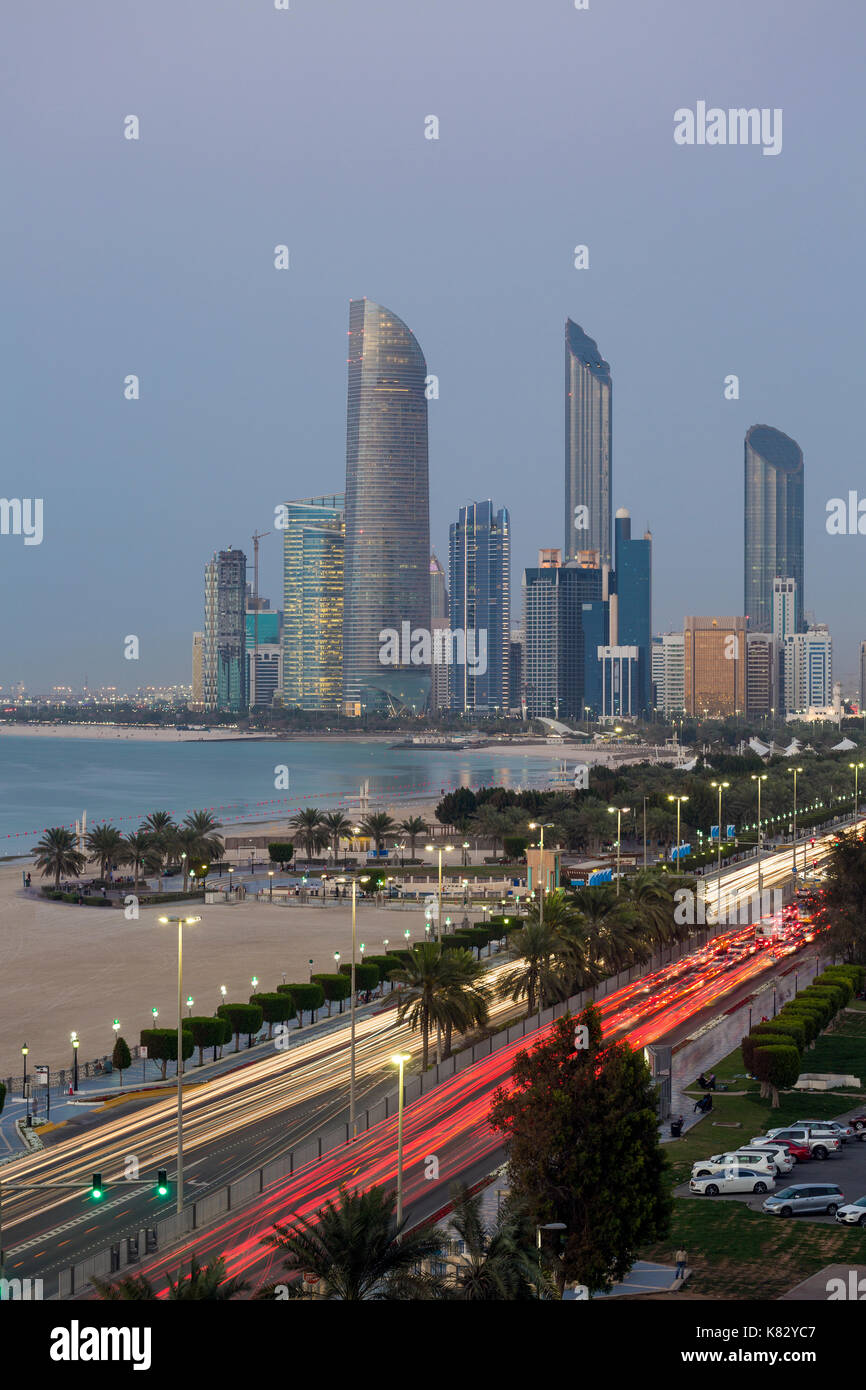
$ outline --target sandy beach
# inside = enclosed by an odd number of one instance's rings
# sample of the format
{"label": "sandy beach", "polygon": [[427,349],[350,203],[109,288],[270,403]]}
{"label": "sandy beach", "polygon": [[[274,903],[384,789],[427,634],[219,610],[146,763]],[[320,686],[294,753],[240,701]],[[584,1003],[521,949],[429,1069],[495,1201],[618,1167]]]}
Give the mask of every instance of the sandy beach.
{"label": "sandy beach", "polygon": [[272,736],[260,734],[245,734],[235,729],[224,729],[180,730],[155,726],[132,726],[109,723],[88,724],[62,723],[37,724],[0,722],[0,737],[67,738],[96,740],[119,739],[141,742],[167,742],[171,743],[197,741],[260,740]]}

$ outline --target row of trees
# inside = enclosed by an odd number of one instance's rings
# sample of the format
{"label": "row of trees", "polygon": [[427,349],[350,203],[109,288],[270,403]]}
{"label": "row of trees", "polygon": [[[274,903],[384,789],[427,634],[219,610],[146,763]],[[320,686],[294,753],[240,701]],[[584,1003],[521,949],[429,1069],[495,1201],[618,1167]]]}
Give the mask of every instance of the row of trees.
{"label": "row of trees", "polygon": [[828,968],[814,979],[811,986],[795,995],[773,1019],[755,1026],[741,1043],[744,1065],[761,1083],[761,1096],[770,1095],[772,1108],[779,1107],[779,1089],[794,1087],[802,1069],[803,1053],[856,993],[862,990],[866,974],[864,967],[856,965],[841,965]]}
{"label": "row of trees", "polygon": [[[338,857],[340,840],[351,838],[355,830],[354,823],[338,810],[326,813],[315,807],[306,807],[295,814],[288,824],[300,840],[309,859],[320,849],[331,848],[335,862]],[[410,845],[410,855],[414,858],[417,839],[428,832],[428,825],[421,817],[413,816],[398,823],[384,811],[365,815],[358,824],[358,834],[373,841],[380,854],[388,837],[405,836]]]}
{"label": "row of trees", "polygon": [[208,810],[190,812],[181,824],[177,824],[168,811],[155,811],[148,815],[137,830],[125,835],[110,823],[98,823],[85,837],[86,855],[78,850],[75,833],[66,827],[48,828],[36,847],[36,863],[44,876],[53,876],[58,891],[61,878],[78,878],[89,861],[98,861],[100,877],[106,881],[113,865],[129,865],[132,869],[136,889],[142,874],[163,876],[169,866],[182,867],[184,878],[183,887],[187,890],[190,870],[196,868],[207,869],[213,859],[221,857],[223,850],[219,823]]}

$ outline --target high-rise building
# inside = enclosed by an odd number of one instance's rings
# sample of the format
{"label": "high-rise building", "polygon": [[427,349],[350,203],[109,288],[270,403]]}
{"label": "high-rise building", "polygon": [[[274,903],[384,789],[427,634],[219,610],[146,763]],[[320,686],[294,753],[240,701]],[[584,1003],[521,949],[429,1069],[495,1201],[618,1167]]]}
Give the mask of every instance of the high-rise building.
{"label": "high-rise building", "polygon": [[793,578],[776,576],[773,581],[773,603],[771,632],[779,642],[789,634],[798,631],[796,622],[797,604],[796,597],[797,585]]}
{"label": "high-rise building", "polygon": [[[444,569],[434,552],[430,559],[431,610],[431,630],[434,634],[449,629],[449,598]],[[430,705],[432,711],[450,708],[450,667],[441,643],[437,643],[434,635],[431,674],[431,688]]]}
{"label": "high-rise building", "polygon": [[269,601],[260,597],[256,608],[248,593],[248,604],[245,616],[245,630],[248,682],[251,705],[270,706],[276,693],[282,690],[283,649],[282,644],[282,613],[270,609]]}
{"label": "high-rise building", "polygon": [[215,557],[205,565],[204,633],[202,658],[203,708],[207,711],[215,711],[217,706],[217,564]]}
{"label": "high-rise building", "polygon": [[774,713],[776,705],[778,642],[773,634],[757,632],[746,632],[746,710],[748,715],[766,717]]}
{"label": "high-rise building", "polygon": [[615,587],[618,645],[637,648],[637,685],[633,713],[647,718],[651,709],[652,587],[652,535],[648,530],[642,539],[632,539],[630,514],[626,508],[619,508],[615,520]]}
{"label": "high-rise building", "polygon": [[745,551],[745,611],[750,631],[771,631],[773,622],[774,582],[776,578],[789,578],[794,581],[794,632],[804,630],[804,465],[802,451],[795,441],[777,429],[764,425],[750,427],[745,437],[745,505],[744,509]]}
{"label": "high-rise building", "polygon": [[584,687],[588,662],[587,641],[584,625],[584,608],[602,599],[602,572],[597,568],[587,568],[570,561],[566,566],[540,566],[525,570],[523,579],[525,648],[524,653],[524,684],[527,713],[530,717],[542,717],[582,719],[584,715]]}
{"label": "high-rise building", "polygon": [[509,668],[509,704],[512,711],[521,712],[524,695],[524,667],[525,635],[522,628],[511,630]]}
{"label": "high-rise building", "polygon": [[204,703],[204,632],[193,632],[192,655],[192,693],[191,700],[192,704],[198,707],[203,707]]}
{"label": "high-rise building", "polygon": [[[282,638],[282,701],[285,706],[313,711],[338,711],[342,704],[343,657],[342,646],[344,590],[344,546],[345,518],[343,494],[331,494],[288,502],[282,507],[284,608]],[[271,615],[259,612],[260,642],[262,638],[262,625]]]}
{"label": "high-rise building", "polygon": [[488,500],[460,507],[458,521],[449,528],[450,597],[450,624],[452,632],[463,633],[461,651],[466,653],[467,660],[451,666],[451,709],[459,711],[484,713],[507,709],[509,704],[510,616],[510,523],[507,509],[494,510],[492,502]]}
{"label": "high-rise building", "polygon": [[568,318],[565,328],[565,540],[563,552],[566,560],[576,557],[578,551],[595,550],[601,565],[611,563],[612,388],[610,366],[601,356],[597,344],[575,323]]}
{"label": "high-rise building", "polygon": [[859,696],[860,702],[859,708],[862,714],[866,708],[866,641],[861,641],[860,646],[859,668],[860,674]]}
{"label": "high-rise building", "polygon": [[684,711],[684,634],[679,632],[661,634],[653,637],[652,660],[652,674],[655,708],[663,713],[679,717]]}
{"label": "high-rise building", "polygon": [[242,713],[248,708],[248,695],[245,628],[246,594],[246,557],[243,552],[230,547],[216,555],[217,620],[216,649],[217,666],[216,677],[216,697],[218,710],[234,713]]}
{"label": "high-rise building", "polygon": [[393,312],[364,298],[350,302],[348,374],[345,557],[343,633],[343,701],[346,712],[359,715],[366,709],[424,709],[430,696],[430,662],[413,661],[401,641],[398,660],[393,661],[381,633],[420,629],[429,634],[430,624],[428,445],[425,359],[413,334]]}
{"label": "high-rise building", "polygon": [[785,713],[805,712],[812,708],[825,708],[831,705],[833,697],[832,656],[832,638],[825,624],[816,624],[806,631],[789,634],[782,643],[782,707]]}
{"label": "high-rise building", "polygon": [[686,713],[693,716],[722,718],[744,713],[746,709],[746,622],[744,617],[703,617],[687,616],[684,620],[684,703]]}

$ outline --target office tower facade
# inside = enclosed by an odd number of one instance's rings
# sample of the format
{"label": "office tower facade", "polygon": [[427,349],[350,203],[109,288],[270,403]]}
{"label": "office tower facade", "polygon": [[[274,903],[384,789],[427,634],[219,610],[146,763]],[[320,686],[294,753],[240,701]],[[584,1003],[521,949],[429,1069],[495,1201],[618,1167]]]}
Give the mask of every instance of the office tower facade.
{"label": "office tower facade", "polygon": [[243,713],[248,706],[247,666],[245,644],[246,558],[243,552],[230,547],[215,554],[206,567],[205,586],[205,626],[203,662],[204,707],[230,713]]}
{"label": "office tower facade", "polygon": [[424,709],[429,699],[431,678],[429,661],[413,661],[401,642],[398,661],[392,660],[380,634],[430,629],[429,512],[426,362],[414,335],[396,315],[367,299],[350,302],[348,379],[345,557],[343,628],[343,699],[345,712],[355,715],[367,710]]}
{"label": "office tower facade", "polygon": [[509,686],[509,704],[512,711],[521,712],[524,696],[524,661],[525,637],[523,628],[511,630],[510,647]]}
{"label": "office tower facade", "polygon": [[617,510],[614,527],[615,581],[617,619],[617,641],[619,645],[637,649],[636,688],[633,692],[630,712],[645,718],[649,716],[652,704],[651,687],[652,613],[652,537],[648,530],[641,539],[632,539],[630,513],[624,508]]}
{"label": "office tower facade", "polygon": [[811,708],[827,708],[833,701],[832,639],[826,625],[820,624],[809,628],[806,632],[789,634],[782,644],[782,706],[786,714],[806,712]]}
{"label": "office tower facade", "polygon": [[[283,527],[283,553],[282,702],[285,706],[312,711],[338,711],[342,708],[345,511],[343,494],[330,494],[288,502],[282,507],[280,519]],[[260,641],[263,623],[270,615],[259,612]]]}
{"label": "office tower facade", "polygon": [[658,634],[653,637],[652,660],[652,674],[655,708],[660,712],[678,717],[684,713],[684,636],[682,632]]}
{"label": "office tower facade", "polygon": [[524,571],[524,689],[528,717],[584,718],[584,690],[587,666],[587,645],[583,619],[584,605],[602,601],[602,572],[596,568],[585,568],[571,562],[563,566],[540,565]]}
{"label": "office tower facade", "polygon": [[248,595],[248,605],[245,616],[245,630],[248,682],[251,705],[272,706],[275,697],[282,689],[283,650],[282,645],[282,614],[270,608],[267,600],[260,598],[258,609],[252,606],[253,602]]}
{"label": "office tower facade", "polygon": [[744,713],[746,709],[746,620],[742,617],[703,617],[687,616],[684,620],[684,703],[686,713],[693,716],[723,718]]}
{"label": "office tower facade", "polygon": [[[445,573],[437,556],[432,553],[430,563],[431,629],[433,634],[449,630],[449,598]],[[450,705],[450,667],[441,643],[437,643],[434,635],[432,658],[430,708],[434,711],[448,709]]]}
{"label": "office tower facade", "polygon": [[859,708],[862,714],[866,708],[866,641],[861,641],[859,652],[859,671],[860,675],[859,696],[860,701]]}
{"label": "office tower facade", "polygon": [[796,581],[789,577],[775,577],[773,583],[772,634],[779,641],[798,630],[796,623],[797,618]]}
{"label": "office tower facade", "polygon": [[576,324],[568,318],[565,328],[565,536],[563,553],[566,559],[576,558],[578,551],[596,551],[599,565],[611,564],[612,388],[610,366],[601,356],[596,343]]}
{"label": "office tower facade", "polygon": [[[453,633],[462,633],[467,661],[451,665],[451,708],[456,711],[485,713],[508,709],[509,702],[510,626],[510,519],[506,509],[494,510],[492,502],[488,500],[460,507],[457,521],[449,527],[450,626]],[[471,652],[475,658],[475,671],[468,658]]]}
{"label": "office tower facade", "polygon": [[746,713],[751,716],[767,717],[776,711],[777,661],[778,642],[773,634],[746,632]]}
{"label": "office tower facade", "polygon": [[191,701],[193,705],[202,708],[204,704],[204,632],[193,632],[192,651],[192,688]]}
{"label": "office tower facade", "polygon": [[794,631],[804,631],[804,465],[802,451],[795,441],[777,429],[764,425],[754,425],[745,435],[745,474],[744,545],[745,564],[744,593],[745,613],[751,631],[772,631],[773,620],[774,582],[776,578],[790,578],[796,585],[794,593]]}

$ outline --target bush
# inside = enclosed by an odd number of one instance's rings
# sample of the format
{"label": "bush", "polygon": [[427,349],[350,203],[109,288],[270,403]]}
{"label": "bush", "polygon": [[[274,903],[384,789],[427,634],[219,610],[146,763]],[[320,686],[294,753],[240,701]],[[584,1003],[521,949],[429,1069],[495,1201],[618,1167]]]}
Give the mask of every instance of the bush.
{"label": "bush", "polygon": [[313,982],[320,984],[324,992],[324,997],[328,1005],[328,1017],[331,1013],[331,1002],[339,1002],[341,1013],[343,1001],[349,997],[351,987],[349,979],[344,975],[339,973],[335,974],[324,973],[313,975]]}
{"label": "bush", "polygon": [[512,862],[519,860],[524,856],[528,841],[528,837],[521,835],[506,835],[503,840],[503,847],[505,856]]}
{"label": "bush", "polygon": [[789,1088],[794,1086],[800,1074],[801,1064],[801,1057],[795,1046],[774,1045],[755,1048],[753,1060],[753,1073],[762,1084],[762,1093],[766,1094],[768,1088],[772,1098],[771,1102],[772,1108],[779,1108],[779,1087]]}
{"label": "bush", "polygon": [[752,1036],[766,1036],[771,1039],[773,1034],[783,1034],[794,1041],[800,1051],[804,1049],[806,1041],[804,1025],[790,1015],[783,1019],[779,1017],[765,1024],[759,1024],[754,1026],[751,1031]]}
{"label": "bush", "polygon": [[829,1023],[836,1011],[835,1004],[826,992],[810,987],[797,995],[797,999],[801,1000],[803,1004],[817,1012],[821,1019],[822,1030]]}
{"label": "bush", "polygon": [[391,971],[400,967],[401,963],[396,955],[387,954],[380,956],[365,956],[365,964],[370,965],[375,965],[377,969],[379,977],[378,983],[384,982],[389,976]]}
{"label": "bush", "polygon": [[268,844],[268,852],[270,861],[274,863],[279,863],[282,869],[293,858],[293,844],[288,842],[273,842]]}
{"label": "bush", "polygon": [[131,1055],[129,1047],[125,1040],[122,1036],[117,1036],[111,1058],[112,1065],[120,1074],[120,1083],[122,1086],[122,1072],[131,1068]]}
{"label": "bush", "polygon": [[228,1021],[235,1038],[235,1052],[239,1052],[239,1035],[244,1032],[249,1037],[258,1032],[263,1019],[261,1006],[239,1003],[219,1004],[217,1014]]}
{"label": "bush", "polygon": [[815,1011],[804,1006],[796,1007],[792,1004],[784,1007],[777,1016],[777,1022],[784,1023],[789,1017],[796,1023],[801,1023],[805,1030],[805,1038],[806,1046],[810,1045],[817,1037],[821,1031],[822,1024],[820,1015]]}
{"label": "bush", "polygon": [[[380,974],[378,966],[366,956],[363,962],[356,962],[355,975],[356,991],[361,992],[374,989],[378,986],[380,979]],[[338,972],[349,977],[351,990],[351,963],[340,965]]]}
{"label": "bush", "polygon": [[[167,1061],[177,1061],[177,1028],[151,1028],[140,1030],[140,1045],[147,1048],[148,1059],[159,1061],[162,1067],[162,1079],[166,1078]],[[193,1034],[184,1027],[182,1034],[182,1060],[186,1059],[192,1055],[193,1047]]]}
{"label": "bush", "polygon": [[203,1048],[208,1047],[213,1047],[215,1052],[217,1047],[228,1041],[231,1035],[230,1027],[226,1019],[216,1016],[197,1016],[187,1018],[184,1022],[184,1028],[189,1030],[192,1034],[195,1047],[199,1049],[199,1065],[203,1065]]}
{"label": "bush", "polygon": [[312,1024],[314,1012],[321,1007],[324,1002],[324,991],[318,983],[288,983],[277,986],[277,993],[285,993],[290,995],[298,1015],[298,1027],[302,1027],[304,1011],[310,1010],[310,1020]]}
{"label": "bush", "polygon": [[285,1023],[296,1016],[296,1007],[291,994],[281,990],[280,992],[254,994],[250,998],[250,1005],[261,1007],[263,1020],[268,1024],[268,1037],[273,1038],[273,1023]]}
{"label": "bush", "polygon": [[829,999],[833,1006],[834,1014],[844,1007],[850,997],[850,988],[849,984],[840,980],[835,981],[815,982],[808,988],[818,991]]}

